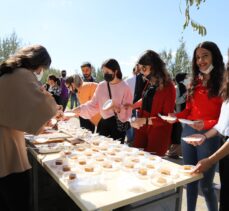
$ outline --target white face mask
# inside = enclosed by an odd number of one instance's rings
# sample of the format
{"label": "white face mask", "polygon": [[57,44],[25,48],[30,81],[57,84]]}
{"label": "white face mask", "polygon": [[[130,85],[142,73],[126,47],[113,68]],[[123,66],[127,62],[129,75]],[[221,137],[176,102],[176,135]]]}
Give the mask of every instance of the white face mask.
{"label": "white face mask", "polygon": [[38,81],[41,81],[42,78],[44,73],[43,68],[39,74],[36,72],[34,72],[35,75]]}
{"label": "white face mask", "polygon": [[200,68],[200,72],[204,74],[209,74],[212,70],[212,69],[215,67],[211,64],[208,68],[207,70],[201,70]]}
{"label": "white face mask", "polygon": [[186,78],[183,82],[183,84],[187,87],[191,82],[190,78]]}

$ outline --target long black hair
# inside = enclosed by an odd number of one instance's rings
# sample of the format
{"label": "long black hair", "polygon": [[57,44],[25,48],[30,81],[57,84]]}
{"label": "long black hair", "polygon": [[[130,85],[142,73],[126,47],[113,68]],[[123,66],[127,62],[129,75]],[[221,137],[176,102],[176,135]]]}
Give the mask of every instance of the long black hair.
{"label": "long black hair", "polygon": [[20,68],[25,68],[31,70],[35,70],[39,67],[43,67],[45,69],[49,68],[49,67],[51,63],[51,58],[45,47],[44,47],[40,45],[32,45],[27,47],[26,47],[19,50],[13,55],[11,56],[0,64],[0,77],[5,74],[7,74],[12,73],[15,69]]}
{"label": "long black hair", "polygon": [[225,69],[222,55],[219,48],[218,47],[214,42],[206,41],[197,45],[197,46],[194,51],[193,55],[192,64],[192,79],[191,86],[189,94],[189,96],[192,96],[195,88],[198,83],[198,81],[196,80],[201,73],[197,64],[196,60],[197,60],[196,56],[196,52],[198,48],[203,48],[211,52],[212,58],[212,64],[214,67],[212,71],[210,73],[210,77],[207,83],[208,95],[210,97],[218,96],[223,78],[223,74]]}

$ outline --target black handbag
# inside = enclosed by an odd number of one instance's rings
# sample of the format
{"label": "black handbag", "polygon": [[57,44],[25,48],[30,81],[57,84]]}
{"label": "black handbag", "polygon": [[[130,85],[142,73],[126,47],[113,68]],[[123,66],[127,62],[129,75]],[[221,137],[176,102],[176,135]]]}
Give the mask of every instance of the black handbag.
{"label": "black handbag", "polygon": [[[114,112],[116,121],[117,129],[118,131],[123,132],[127,131],[130,127],[130,122],[128,121],[124,122],[120,121],[116,112]],[[110,99],[112,99],[112,97],[109,83],[108,81],[107,83],[109,94]]]}

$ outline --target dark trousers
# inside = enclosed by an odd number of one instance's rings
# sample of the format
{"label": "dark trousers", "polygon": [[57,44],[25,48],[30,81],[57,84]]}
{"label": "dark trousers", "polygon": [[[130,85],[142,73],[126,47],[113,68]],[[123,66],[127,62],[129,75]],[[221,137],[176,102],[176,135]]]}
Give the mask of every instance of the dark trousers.
{"label": "dark trousers", "polygon": [[30,170],[21,173],[17,173],[11,174],[5,177],[0,178],[0,210],[3,211],[14,211],[18,210],[27,211],[31,211],[30,206],[31,199],[30,198],[31,194],[30,193]]}
{"label": "dark trousers", "polygon": [[219,165],[220,179],[221,183],[220,198],[220,211],[229,211],[229,197],[228,199],[229,193],[229,155],[220,160]]}
{"label": "dark trousers", "polygon": [[177,122],[173,124],[172,129],[171,140],[171,144],[181,144],[181,139],[182,131],[183,127],[182,129],[182,124],[179,122]]}
{"label": "dark trousers", "polygon": [[74,109],[72,108],[77,107],[78,103],[78,101],[76,93],[71,93],[70,96],[70,109]]}
{"label": "dark trousers", "polygon": [[65,110],[68,102],[68,98],[62,98],[60,97],[59,101],[60,105],[64,106],[63,107],[63,110]]}
{"label": "dark trousers", "polygon": [[79,117],[80,122],[80,126],[82,126],[80,127],[90,130],[93,134],[95,130],[95,126],[89,119],[85,119],[81,117]]}
{"label": "dark trousers", "polygon": [[98,125],[97,130],[97,131],[99,134],[104,136],[113,138],[115,140],[119,139],[123,145],[125,138],[126,132],[121,132],[117,129],[117,125],[115,116],[113,116],[107,119],[101,119]]}

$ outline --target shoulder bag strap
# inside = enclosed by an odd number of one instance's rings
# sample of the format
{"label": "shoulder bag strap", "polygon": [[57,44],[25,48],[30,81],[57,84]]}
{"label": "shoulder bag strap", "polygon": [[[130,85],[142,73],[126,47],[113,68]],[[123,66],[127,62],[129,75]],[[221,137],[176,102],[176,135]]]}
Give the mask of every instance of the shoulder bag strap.
{"label": "shoulder bag strap", "polygon": [[[108,81],[107,84],[110,100],[111,99],[112,99],[111,91],[110,86]],[[117,118],[117,113],[115,111],[114,113]]]}
{"label": "shoulder bag strap", "polygon": [[112,99],[112,97],[110,87],[109,82],[107,82],[107,85],[110,99]]}

